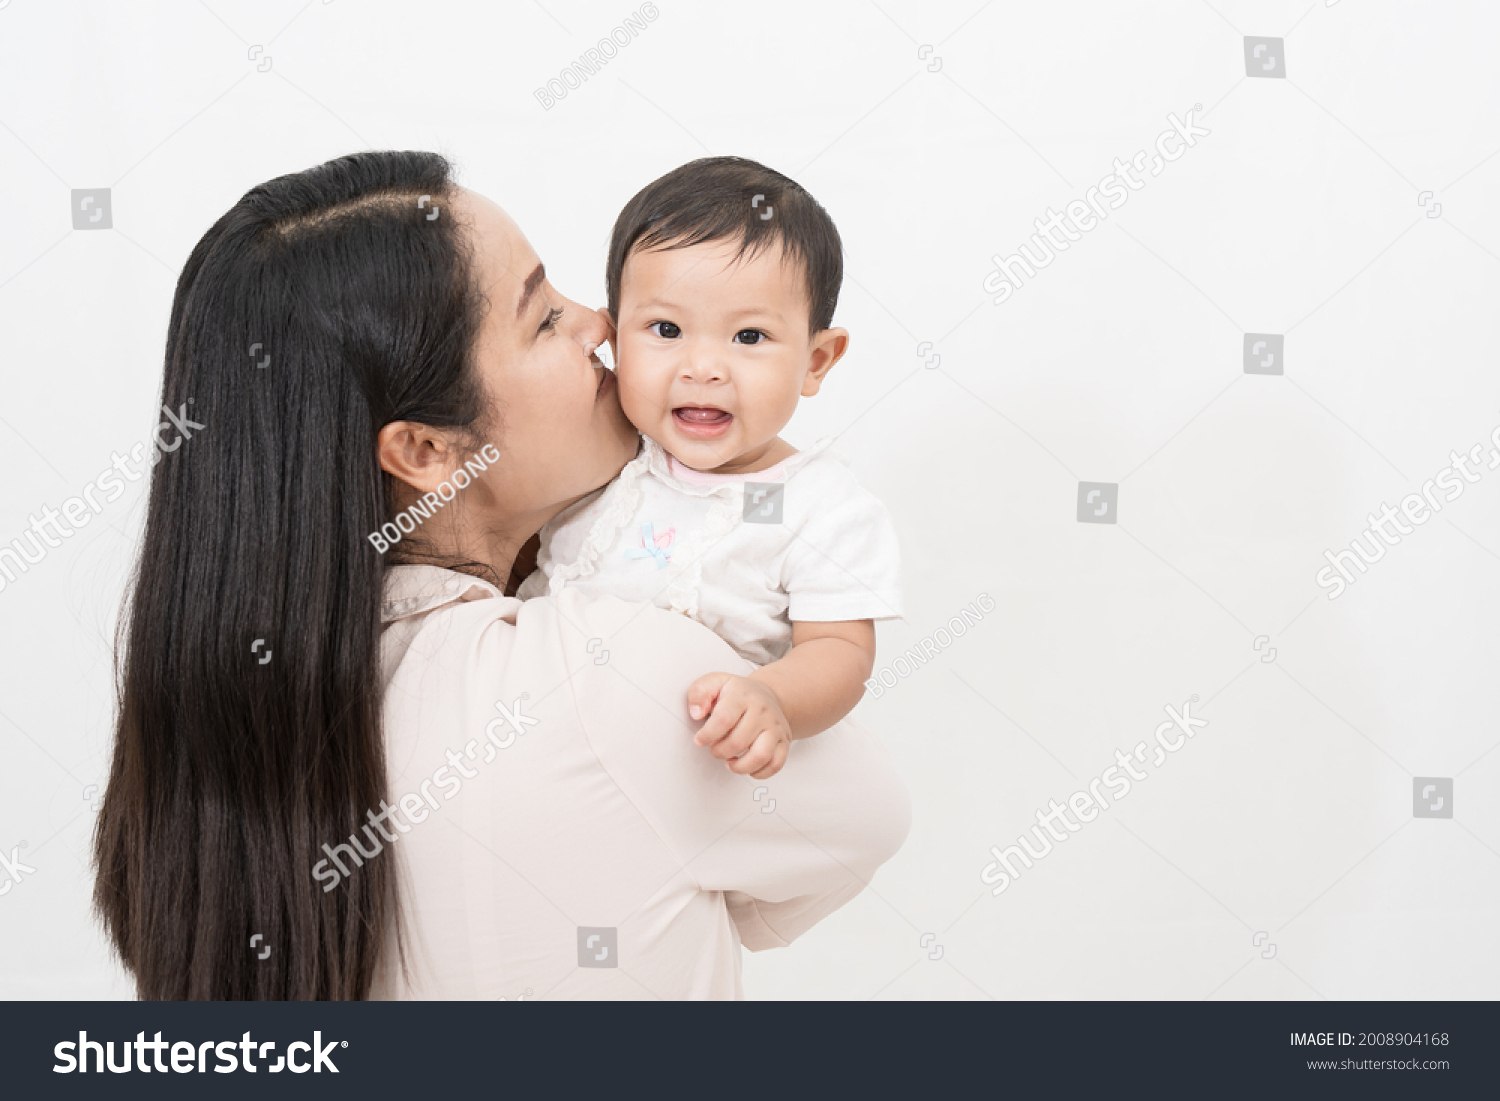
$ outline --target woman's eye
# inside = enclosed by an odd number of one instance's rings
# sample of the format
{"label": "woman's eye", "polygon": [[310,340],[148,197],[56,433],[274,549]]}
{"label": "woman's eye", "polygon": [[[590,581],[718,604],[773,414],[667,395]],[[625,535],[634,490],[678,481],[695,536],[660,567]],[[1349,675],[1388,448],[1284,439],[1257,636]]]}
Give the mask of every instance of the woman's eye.
{"label": "woman's eye", "polygon": [[735,342],[751,345],[759,344],[766,337],[762,331],[753,329],[746,329],[738,332],[735,336]]}
{"label": "woman's eye", "polygon": [[649,326],[649,330],[657,336],[664,339],[672,340],[682,335],[679,327],[668,321],[658,321]]}
{"label": "woman's eye", "polygon": [[563,309],[559,308],[550,308],[538,330],[539,334],[555,328],[556,322],[560,319],[563,314]]}

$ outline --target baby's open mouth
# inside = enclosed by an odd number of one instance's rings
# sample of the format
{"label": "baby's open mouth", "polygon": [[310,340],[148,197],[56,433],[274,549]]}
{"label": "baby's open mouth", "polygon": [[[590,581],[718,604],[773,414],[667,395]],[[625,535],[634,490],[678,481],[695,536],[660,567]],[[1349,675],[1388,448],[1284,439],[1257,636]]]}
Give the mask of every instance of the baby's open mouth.
{"label": "baby's open mouth", "polygon": [[696,405],[676,406],[672,411],[675,422],[685,434],[699,438],[712,438],[723,434],[733,421],[733,415],[717,407]]}

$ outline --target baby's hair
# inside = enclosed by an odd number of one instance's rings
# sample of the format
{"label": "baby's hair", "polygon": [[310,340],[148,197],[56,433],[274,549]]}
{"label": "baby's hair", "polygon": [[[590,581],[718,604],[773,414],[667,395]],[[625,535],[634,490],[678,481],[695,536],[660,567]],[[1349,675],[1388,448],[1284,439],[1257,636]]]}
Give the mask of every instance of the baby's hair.
{"label": "baby's hair", "polygon": [[674,249],[737,237],[740,243],[736,260],[778,243],[786,259],[802,267],[809,305],[810,334],[830,328],[842,281],[842,251],[840,235],[826,210],[796,181],[746,158],[724,156],[699,159],[680,166],[646,186],[629,201],[618,216],[612,231],[606,274],[610,317],[618,319],[622,270],[631,250]]}

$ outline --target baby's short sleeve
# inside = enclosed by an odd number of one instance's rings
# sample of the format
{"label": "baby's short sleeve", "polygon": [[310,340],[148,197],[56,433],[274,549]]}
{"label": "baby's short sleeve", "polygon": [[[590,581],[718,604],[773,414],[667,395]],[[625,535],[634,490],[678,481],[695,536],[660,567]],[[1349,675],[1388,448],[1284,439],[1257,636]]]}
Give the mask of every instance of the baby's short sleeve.
{"label": "baby's short sleeve", "polygon": [[[833,478],[818,480],[818,497],[794,535],[784,563],[782,585],[788,596],[788,617],[791,621],[822,622],[899,618],[902,614],[899,548],[894,527],[883,503],[860,486],[840,463]],[[788,495],[797,493],[800,479],[794,478],[787,488]]]}

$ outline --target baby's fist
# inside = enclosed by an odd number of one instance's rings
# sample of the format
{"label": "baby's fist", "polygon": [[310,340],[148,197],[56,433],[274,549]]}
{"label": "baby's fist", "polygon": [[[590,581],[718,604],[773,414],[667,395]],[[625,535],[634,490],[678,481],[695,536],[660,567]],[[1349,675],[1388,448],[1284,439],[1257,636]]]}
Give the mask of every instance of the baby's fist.
{"label": "baby's fist", "polygon": [[711,673],[697,679],[688,689],[689,713],[693,719],[708,718],[694,739],[697,745],[710,747],[715,756],[725,760],[730,771],[763,779],[773,776],[783,767],[791,741],[791,731],[776,694],[769,686],[749,678],[723,673]]}

